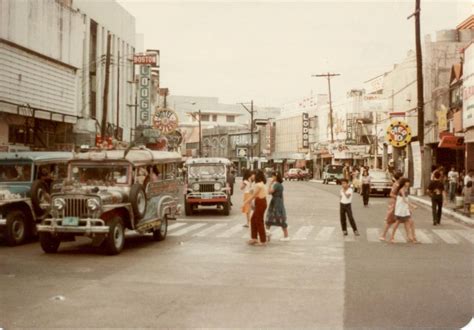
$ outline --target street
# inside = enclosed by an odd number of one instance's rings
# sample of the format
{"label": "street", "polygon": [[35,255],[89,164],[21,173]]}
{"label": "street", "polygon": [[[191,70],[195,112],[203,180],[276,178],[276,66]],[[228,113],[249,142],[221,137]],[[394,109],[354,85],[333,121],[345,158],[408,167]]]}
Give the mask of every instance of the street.
{"label": "street", "polygon": [[284,182],[286,204],[291,242],[280,242],[281,229],[272,227],[272,241],[265,247],[247,245],[248,230],[242,226],[244,218],[240,211],[242,196],[238,188],[238,180],[233,198],[234,206],[229,217],[206,210],[195,216],[181,218],[170,224],[167,239],[159,244],[148,237],[128,235],[124,252],[117,256],[106,256],[83,240],[62,244],[57,254],[44,254],[37,242],[15,247],[0,246],[0,328],[142,327],[163,328],[195,327],[322,328],[346,328],[431,327],[457,329],[468,323],[473,315],[473,229],[444,218],[440,227],[433,227],[428,209],[418,208],[414,213],[417,235],[422,244],[404,243],[404,228],[400,227],[396,245],[377,240],[385,218],[387,198],[372,196],[369,208],[364,208],[359,195],[354,196],[353,209],[361,236],[354,237],[351,230],[346,238],[342,237],[339,222],[338,186],[309,182]]}

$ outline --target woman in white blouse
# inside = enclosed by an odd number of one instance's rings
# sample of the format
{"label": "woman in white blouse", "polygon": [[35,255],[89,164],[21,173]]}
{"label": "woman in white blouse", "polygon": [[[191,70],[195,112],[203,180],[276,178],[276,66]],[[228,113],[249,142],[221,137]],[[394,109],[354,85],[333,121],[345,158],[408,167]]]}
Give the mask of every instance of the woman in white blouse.
{"label": "woman in white blouse", "polygon": [[[255,173],[254,171],[246,170],[243,176],[242,182],[240,188],[242,192],[243,190],[243,199],[244,201],[253,194],[253,186],[255,178]],[[242,226],[246,227],[249,227],[250,223],[251,215],[251,206],[250,204],[246,204],[244,203],[242,207],[242,211],[246,216],[246,223]]]}

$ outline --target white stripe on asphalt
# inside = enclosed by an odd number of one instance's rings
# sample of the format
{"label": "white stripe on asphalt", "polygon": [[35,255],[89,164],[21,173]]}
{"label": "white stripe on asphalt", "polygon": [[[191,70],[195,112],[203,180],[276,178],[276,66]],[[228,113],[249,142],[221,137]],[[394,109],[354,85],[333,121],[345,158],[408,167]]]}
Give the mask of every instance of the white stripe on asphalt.
{"label": "white stripe on asphalt", "polygon": [[193,235],[193,236],[198,237],[204,237],[211,233],[212,233],[227,226],[227,224],[215,224],[205,229],[194,234]]}
{"label": "white stripe on asphalt", "polygon": [[401,234],[400,227],[399,227],[396,232],[395,235],[395,241],[398,242],[402,242],[406,243],[407,241],[404,235]]}
{"label": "white stripe on asphalt", "polygon": [[379,228],[368,228],[366,231],[367,236],[367,240],[370,242],[380,242],[379,238],[380,234]]}
{"label": "white stripe on asphalt", "polygon": [[192,231],[200,228],[206,225],[206,223],[198,223],[190,226],[169,234],[169,236],[179,236],[183,235]]}
{"label": "white stripe on asphalt", "polygon": [[429,244],[433,243],[432,239],[428,235],[426,230],[419,229],[415,229],[416,236],[417,240],[424,244]]}
{"label": "white stripe on asphalt", "polygon": [[229,229],[218,235],[217,236],[217,237],[222,238],[227,238],[241,231],[244,227],[240,224],[234,226]]}
{"label": "white stripe on asphalt", "polygon": [[315,226],[302,226],[292,237],[291,239],[294,240],[306,240],[308,235],[310,234],[314,227]]}
{"label": "white stripe on asphalt", "polygon": [[453,236],[449,234],[447,230],[445,230],[433,229],[433,232],[437,235],[445,242],[449,244],[458,244],[459,242],[459,240]]}
{"label": "white stripe on asphalt", "polygon": [[469,230],[459,229],[458,230],[454,230],[455,233],[460,236],[469,241],[469,242],[474,244],[474,232]]}
{"label": "white stripe on asphalt", "polygon": [[323,227],[316,236],[315,240],[316,239],[318,241],[329,241],[331,237],[335,230],[335,227]]}
{"label": "white stripe on asphalt", "polygon": [[187,225],[187,223],[183,222],[178,222],[180,223],[175,223],[168,226],[168,232],[183,226]]}

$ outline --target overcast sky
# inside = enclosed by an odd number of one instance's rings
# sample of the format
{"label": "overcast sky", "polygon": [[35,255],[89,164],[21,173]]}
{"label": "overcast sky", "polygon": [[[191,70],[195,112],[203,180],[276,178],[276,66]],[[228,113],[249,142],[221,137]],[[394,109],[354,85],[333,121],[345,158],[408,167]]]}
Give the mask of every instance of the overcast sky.
{"label": "overcast sky", "polygon": [[[327,82],[320,78],[311,78],[311,74],[330,71],[342,74],[333,80],[333,92],[336,98],[343,96],[348,89],[362,87],[363,82],[390,69],[394,63],[401,61],[409,49],[414,49],[414,21],[406,19],[414,10],[415,0],[405,1],[361,1],[347,0],[287,2],[272,1],[238,2],[225,0],[220,2],[180,1],[169,2],[146,0],[119,0],[121,4],[136,18],[137,32],[144,33],[145,48],[161,50],[161,86],[169,88],[172,95],[215,96],[225,103],[245,102],[253,99],[261,106],[278,106],[298,100],[310,93],[327,93]],[[438,30],[454,28],[472,12],[472,2],[463,0],[432,1],[422,0],[422,34],[433,34]]]}

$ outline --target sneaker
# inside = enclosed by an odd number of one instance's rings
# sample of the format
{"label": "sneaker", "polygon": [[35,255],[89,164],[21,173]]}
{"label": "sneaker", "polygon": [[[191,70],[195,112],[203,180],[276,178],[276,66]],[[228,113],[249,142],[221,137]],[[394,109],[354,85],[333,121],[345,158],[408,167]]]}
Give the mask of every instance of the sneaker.
{"label": "sneaker", "polygon": [[346,236],[348,235],[348,232],[347,231],[343,231],[343,235]]}
{"label": "sneaker", "polygon": [[283,237],[279,239],[281,240],[279,241],[286,242],[290,241],[290,237]]}
{"label": "sneaker", "polygon": [[356,230],[355,232],[354,230],[354,235],[356,236],[360,236],[360,233]]}
{"label": "sneaker", "polygon": [[248,224],[244,224],[243,227],[248,228],[250,226]]}

